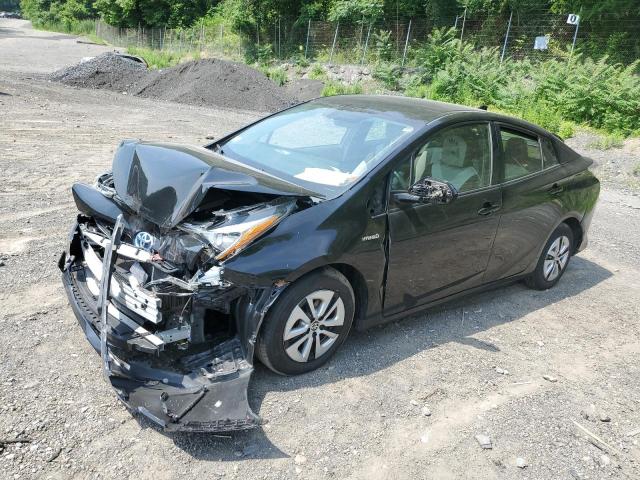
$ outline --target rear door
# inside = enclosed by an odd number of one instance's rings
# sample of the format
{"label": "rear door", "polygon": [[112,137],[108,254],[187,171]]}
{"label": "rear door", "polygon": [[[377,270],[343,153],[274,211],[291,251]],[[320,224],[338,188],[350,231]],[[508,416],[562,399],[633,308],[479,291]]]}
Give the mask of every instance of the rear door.
{"label": "rear door", "polygon": [[[425,143],[410,156],[399,163],[392,173],[389,209],[389,254],[384,304],[384,315],[397,313],[432,301],[480,284],[487,266],[496,232],[501,205],[501,191],[493,180],[492,158],[496,147],[489,122],[473,122],[446,128],[425,138]],[[406,191],[410,185],[427,176],[453,183],[460,193],[458,198],[446,205],[405,204],[394,201],[394,193]]]}
{"label": "rear door", "polygon": [[541,248],[564,213],[563,198],[567,185],[565,168],[559,163],[553,144],[548,138],[512,125],[501,123],[495,125],[495,136],[499,139],[500,161],[496,163],[503,194],[502,199],[502,215],[494,244],[493,253],[485,277],[485,281],[492,281],[522,273],[537,259]]}

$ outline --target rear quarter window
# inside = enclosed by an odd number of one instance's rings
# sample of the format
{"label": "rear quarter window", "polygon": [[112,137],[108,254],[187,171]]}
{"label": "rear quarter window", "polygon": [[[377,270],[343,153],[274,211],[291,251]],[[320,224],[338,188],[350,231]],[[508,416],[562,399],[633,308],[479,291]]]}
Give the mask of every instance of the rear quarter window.
{"label": "rear quarter window", "polygon": [[515,130],[511,130],[507,128],[500,128],[500,134],[503,151],[504,164],[503,165],[504,170],[503,175],[504,180],[507,181],[530,175],[541,171],[543,162],[540,144],[537,136],[531,136]]}
{"label": "rear quarter window", "polygon": [[557,153],[551,140],[545,137],[541,137],[541,146],[543,158],[543,168],[549,168],[559,164]]}

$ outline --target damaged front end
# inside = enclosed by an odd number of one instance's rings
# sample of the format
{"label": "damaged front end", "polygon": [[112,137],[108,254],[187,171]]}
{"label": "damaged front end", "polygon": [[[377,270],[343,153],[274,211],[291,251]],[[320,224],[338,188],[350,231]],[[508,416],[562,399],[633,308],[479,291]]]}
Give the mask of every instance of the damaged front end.
{"label": "damaged front end", "polygon": [[[232,171],[231,189],[215,189],[213,179],[229,173],[217,158],[205,163],[208,154],[197,151],[203,172],[193,177],[198,185],[169,205],[159,199],[156,207],[140,188],[140,179],[144,176],[144,191],[168,191],[171,177],[157,173],[149,154],[171,154],[167,146],[125,143],[117,152],[113,172],[100,176],[94,186],[75,184],[72,190],[80,214],[69,236],[69,247],[61,256],[59,264],[70,303],[91,345],[101,354],[105,375],[128,408],[140,413],[167,431],[226,431],[252,428],[260,424],[260,419],[250,408],[247,399],[247,388],[252,370],[254,345],[262,319],[287,283],[274,281],[267,286],[237,285],[225,279],[224,261],[240,253],[249,244],[275,227],[281,220],[311,202],[296,191],[257,189],[240,189],[242,172]],[[204,187],[203,175],[211,183]]]}

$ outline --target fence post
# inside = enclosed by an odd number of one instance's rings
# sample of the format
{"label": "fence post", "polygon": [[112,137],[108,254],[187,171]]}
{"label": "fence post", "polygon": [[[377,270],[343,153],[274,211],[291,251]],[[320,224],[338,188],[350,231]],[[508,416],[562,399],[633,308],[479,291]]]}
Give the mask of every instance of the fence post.
{"label": "fence post", "polygon": [[502,63],[504,59],[508,42],[512,20],[513,11],[511,11],[508,23],[508,27],[506,33],[502,51],[500,63]]}
{"label": "fence post", "polygon": [[[570,57],[571,58],[573,54],[577,38],[581,17],[579,14],[573,38],[572,46],[571,50]],[[580,10],[580,14],[582,13]]]}
{"label": "fence post", "polygon": [[460,41],[462,41],[465,27],[466,19],[467,8],[465,8],[463,16]]}
{"label": "fence post", "polygon": [[336,44],[338,34],[339,26],[339,21],[336,25],[336,28],[333,41],[332,47],[330,55],[329,64],[331,65],[334,52]]}
{"label": "fence post", "polygon": [[204,27],[204,19],[202,19],[201,23],[201,27],[200,46],[200,51],[203,51],[204,49],[204,40],[205,36]]}
{"label": "fence post", "polygon": [[404,67],[408,46],[409,38],[410,36],[412,19],[409,20],[409,21],[405,43],[402,60],[401,66]]}
{"label": "fence post", "polygon": [[281,18],[279,15],[278,20],[278,57],[281,58]]}
{"label": "fence post", "polygon": [[458,21],[459,17],[460,16],[456,15],[455,22],[454,21],[454,26],[453,28],[457,30]]}
{"label": "fence post", "polygon": [[364,64],[365,62],[369,39],[372,26],[372,22],[370,22],[367,33],[367,35],[363,51],[363,54],[361,64]]}
{"label": "fence post", "polygon": [[305,49],[305,59],[307,58],[309,42],[310,31],[311,23],[311,19],[309,19],[308,22],[308,26],[306,38]]}

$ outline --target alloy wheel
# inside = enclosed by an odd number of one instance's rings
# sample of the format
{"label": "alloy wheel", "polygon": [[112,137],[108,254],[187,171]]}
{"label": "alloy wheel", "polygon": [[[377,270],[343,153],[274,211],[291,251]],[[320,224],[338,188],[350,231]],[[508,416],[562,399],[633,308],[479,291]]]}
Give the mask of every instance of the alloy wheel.
{"label": "alloy wheel", "polygon": [[550,246],[546,254],[543,267],[543,273],[545,280],[550,282],[556,279],[562,272],[567,264],[570,253],[570,242],[567,236],[561,235]]}
{"label": "alloy wheel", "polygon": [[289,316],[284,329],[283,336],[284,348],[289,358],[297,362],[304,363],[318,358],[326,354],[338,339],[340,328],[344,325],[345,317],[345,309],[343,301],[336,292],[329,290],[317,290],[307,295],[298,303]]}

